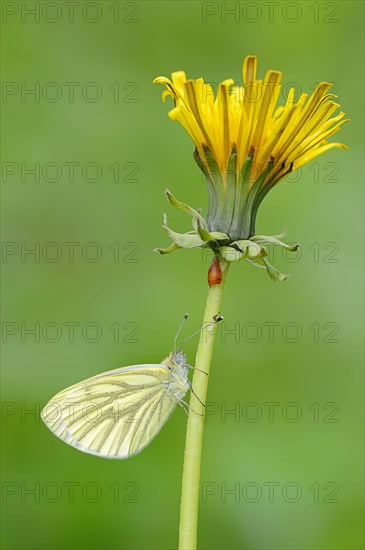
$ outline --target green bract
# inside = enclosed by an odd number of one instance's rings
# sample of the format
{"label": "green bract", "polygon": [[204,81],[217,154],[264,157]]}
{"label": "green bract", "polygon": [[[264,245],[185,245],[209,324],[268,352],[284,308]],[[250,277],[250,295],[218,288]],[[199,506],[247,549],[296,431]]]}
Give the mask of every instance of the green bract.
{"label": "green bract", "polygon": [[194,157],[198,165],[204,174],[206,179],[208,191],[208,206],[207,223],[210,229],[220,231],[227,234],[233,240],[248,239],[255,234],[255,224],[258,208],[265,196],[280,179],[292,170],[292,163],[288,168],[285,174],[283,174],[283,166],[278,167],[274,165],[274,159],[270,158],[264,166],[253,165],[253,160],[256,148],[252,147],[241,168],[238,168],[237,157],[237,152],[234,146],[229,157],[228,169],[224,174],[225,179],[223,182],[222,172],[208,148],[204,149],[207,167],[200,157],[197,149],[195,150]]}
{"label": "green bract", "polygon": [[[162,227],[173,242],[168,248],[156,248],[155,251],[161,254],[167,254],[182,248],[191,248],[206,247],[211,248],[216,255],[230,262],[237,262],[241,260],[246,260],[257,267],[266,269],[269,276],[275,281],[284,281],[289,276],[279,272],[268,260],[268,253],[265,245],[278,245],[290,251],[297,251],[299,244],[290,245],[283,242],[279,239],[284,235],[272,236],[256,235],[246,239],[239,239],[235,240],[226,233],[209,229],[213,224],[212,220],[209,221],[204,219],[199,210],[197,210],[182,202],[177,200],[168,189],[165,192],[170,204],[186,212],[192,216],[193,231],[185,233],[178,233],[172,230],[167,224],[167,217],[164,213]],[[212,213],[211,211],[211,216],[220,216],[218,212]]]}

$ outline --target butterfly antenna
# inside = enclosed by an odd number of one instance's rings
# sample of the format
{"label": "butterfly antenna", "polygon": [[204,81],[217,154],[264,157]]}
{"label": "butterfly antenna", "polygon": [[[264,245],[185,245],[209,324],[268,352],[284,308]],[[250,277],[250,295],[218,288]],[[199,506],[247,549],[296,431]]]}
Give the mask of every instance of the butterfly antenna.
{"label": "butterfly antenna", "polygon": [[[221,316],[217,314],[213,317],[213,321],[202,327],[186,338],[182,341],[179,347],[179,349],[181,348],[184,343],[193,337],[197,334],[206,329],[217,324],[218,323],[223,320],[223,316]],[[175,340],[175,347],[176,345],[176,338]],[[176,346],[174,349],[175,349],[176,352]]]}
{"label": "butterfly antenna", "polygon": [[188,369],[192,369],[202,373],[206,375],[208,374],[207,372],[194,366],[193,366],[186,364],[186,366]]}
{"label": "butterfly antenna", "polygon": [[176,352],[177,340],[181,331],[182,328],[186,320],[187,320],[189,316],[186,312],[181,322],[175,337],[174,342],[174,352]]}

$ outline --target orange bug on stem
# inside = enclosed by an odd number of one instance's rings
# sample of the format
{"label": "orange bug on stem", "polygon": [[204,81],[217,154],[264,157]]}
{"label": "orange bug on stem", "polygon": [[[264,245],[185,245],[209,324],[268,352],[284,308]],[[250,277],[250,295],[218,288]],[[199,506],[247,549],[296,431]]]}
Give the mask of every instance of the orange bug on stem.
{"label": "orange bug on stem", "polygon": [[208,271],[208,282],[209,286],[216,285],[220,284],[222,280],[222,272],[221,270],[219,261],[217,257],[215,256],[212,261]]}

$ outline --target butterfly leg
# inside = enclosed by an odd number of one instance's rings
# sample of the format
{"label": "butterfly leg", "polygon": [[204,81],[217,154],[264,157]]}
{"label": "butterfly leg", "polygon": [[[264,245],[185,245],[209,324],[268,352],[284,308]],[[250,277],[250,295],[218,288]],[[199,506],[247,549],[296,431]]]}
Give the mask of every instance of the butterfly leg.
{"label": "butterfly leg", "polygon": [[187,408],[190,409],[196,414],[200,416],[204,416],[204,414],[199,413],[189,404],[183,400],[178,399],[178,404],[182,407],[186,414],[188,414],[188,413],[185,407],[189,407]]}
{"label": "butterfly leg", "polygon": [[201,404],[204,408],[205,406],[205,405],[201,400],[194,390],[192,386],[192,384],[189,379],[188,382],[188,384],[191,390],[191,391]]}
{"label": "butterfly leg", "polygon": [[185,402],[181,400],[177,400],[178,405],[183,409],[187,416],[188,414],[188,410],[185,408],[188,407],[188,404]]}

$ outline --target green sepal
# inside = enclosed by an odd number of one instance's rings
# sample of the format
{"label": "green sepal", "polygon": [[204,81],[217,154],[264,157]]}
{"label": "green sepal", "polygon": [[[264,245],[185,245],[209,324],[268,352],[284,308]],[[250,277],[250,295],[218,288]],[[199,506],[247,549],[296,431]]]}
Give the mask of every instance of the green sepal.
{"label": "green sepal", "polygon": [[206,243],[201,239],[199,235],[194,232],[189,232],[184,234],[176,232],[170,229],[167,225],[167,217],[165,213],[163,217],[163,222],[162,226],[168,235],[179,247],[184,248],[193,248],[201,246]]}
{"label": "green sepal", "polygon": [[188,205],[176,199],[169,190],[170,189],[165,189],[165,193],[170,204],[175,207],[179,208],[188,213],[192,216],[194,220],[199,220],[202,226],[208,231],[208,226],[205,220],[201,214],[199,212]]}
{"label": "green sepal", "polygon": [[197,232],[204,241],[207,242],[216,241],[218,245],[220,241],[224,242],[225,241],[229,241],[229,236],[224,233],[217,231],[208,232],[200,223],[200,219],[197,222]]}
{"label": "green sepal", "polygon": [[229,157],[227,172],[226,173],[226,178],[225,193],[224,200],[219,222],[219,227],[223,232],[228,233],[232,223],[232,219],[234,212],[234,207],[236,196],[236,172],[237,152],[234,146]]}
{"label": "green sepal", "polygon": [[208,230],[201,224],[200,220],[197,220],[197,232],[201,239],[205,242],[213,241],[215,240],[214,237],[212,237]]}
{"label": "green sepal", "polygon": [[252,237],[251,238],[252,241],[263,245],[267,244],[268,245],[273,244],[278,245],[290,251],[297,251],[300,245],[297,243],[292,245],[285,243],[278,238],[273,236],[257,235],[256,235]]}
{"label": "green sepal", "polygon": [[[193,217],[192,220],[192,226],[195,231],[198,232],[198,219],[195,217]],[[198,207],[197,212],[200,216],[203,209],[199,208]]]}
{"label": "green sepal", "polygon": [[226,244],[230,240],[227,234],[223,233],[219,231],[212,231],[208,234],[216,240],[220,242],[220,244]]}
{"label": "green sepal", "polygon": [[256,243],[254,243],[250,240],[241,240],[232,242],[229,246],[221,247],[221,253],[224,258],[228,261],[238,261],[242,259],[250,261],[252,263],[256,263],[261,261],[263,257],[267,257],[267,252],[265,248],[260,246]]}
{"label": "green sepal", "polygon": [[181,247],[174,242],[169,246],[166,248],[156,248],[152,250],[162,255],[164,254],[168,254],[173,252],[176,250],[180,249]]}
{"label": "green sepal", "polygon": [[276,282],[282,282],[286,280],[291,275],[281,273],[268,261],[267,257],[267,253],[264,253],[260,258],[256,260],[252,260],[248,258],[246,258],[247,261],[256,267],[266,270],[271,279]]}
{"label": "green sepal", "polygon": [[231,225],[229,229],[229,234],[233,239],[241,237],[244,220],[244,211],[248,196],[249,190],[248,191],[250,171],[255,149],[252,147],[242,166],[240,173],[236,175],[236,191]]}
{"label": "green sepal", "polygon": [[252,211],[255,203],[255,199],[266,179],[272,170],[274,165],[274,160],[271,156],[264,169],[255,181],[248,193],[248,195],[243,216],[244,217],[244,221],[241,228],[241,235],[247,238],[253,236],[254,226],[254,221],[252,215]]}
{"label": "green sepal", "polygon": [[224,206],[226,190],[222,180],[220,170],[213,155],[207,146],[203,145],[204,152],[207,164],[208,170],[204,169],[203,171],[206,176],[206,179],[208,187],[208,197],[209,207],[207,217],[208,226],[214,230],[220,229],[220,220]]}
{"label": "green sepal", "polygon": [[278,282],[282,282],[286,280],[286,279],[290,277],[290,274],[284,274],[278,271],[267,259],[267,258],[263,257],[262,260],[268,274],[273,281]]}
{"label": "green sepal", "polygon": [[223,246],[220,248],[220,252],[222,256],[226,261],[231,262],[237,262],[244,258],[244,254],[243,252],[231,247],[232,246]]}
{"label": "green sepal", "polygon": [[218,194],[215,183],[205,165],[198,152],[196,147],[194,153],[194,158],[197,164],[203,173],[205,177],[207,183],[208,191],[208,212],[210,216],[214,219],[215,213],[218,203]]}
{"label": "green sepal", "polygon": [[210,233],[203,228],[198,219],[197,222],[197,231],[200,237],[204,242],[209,244],[209,245],[216,254],[219,253],[219,243],[212,237]]}
{"label": "green sepal", "polygon": [[[272,280],[278,282],[285,281],[289,276],[278,271],[268,260],[268,255],[265,245],[278,245],[290,251],[296,251],[300,244],[286,244],[281,239],[286,235],[277,235],[273,236],[257,235],[244,239],[232,240],[226,233],[219,231],[209,231],[209,227],[200,210],[196,210],[176,199],[168,189],[166,195],[170,204],[185,211],[193,217],[193,228],[196,230],[185,233],[177,233],[168,227],[166,214],[163,215],[163,228],[173,242],[168,248],[156,248],[155,251],[161,254],[168,254],[180,248],[187,248],[210,247],[216,255],[220,255],[228,262],[238,262],[243,259],[257,267],[266,270]],[[251,209],[254,200],[254,196],[260,188],[267,175],[272,168],[272,160],[270,159],[265,170],[255,182],[246,205]],[[233,153],[231,160],[232,164],[231,168],[234,168],[235,155]],[[248,168],[250,159],[246,162]]]}
{"label": "green sepal", "polygon": [[244,253],[245,259],[249,259],[254,261],[260,258],[264,255],[267,255],[265,248],[260,246],[256,243],[251,240],[239,240],[231,243],[231,245],[239,250]]}

